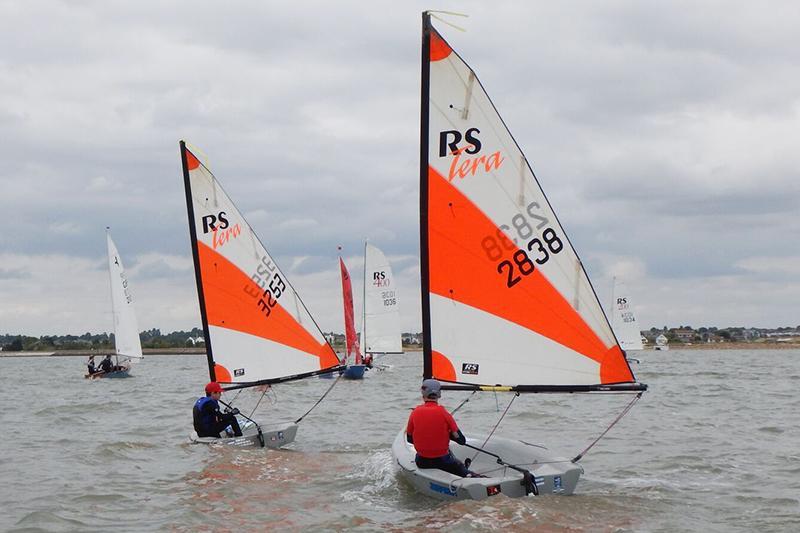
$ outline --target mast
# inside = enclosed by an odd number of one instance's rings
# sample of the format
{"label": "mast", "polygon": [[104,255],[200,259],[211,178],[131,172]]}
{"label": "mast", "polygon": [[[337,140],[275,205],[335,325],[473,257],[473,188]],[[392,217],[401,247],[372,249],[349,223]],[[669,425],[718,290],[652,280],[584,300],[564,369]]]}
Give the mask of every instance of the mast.
{"label": "mast", "polygon": [[209,371],[209,376],[211,381],[216,381],[211,339],[206,311],[205,301],[200,268],[200,261],[197,241],[196,226],[189,173],[185,142],[181,139],[180,146],[187,208],[190,239],[192,250],[199,305],[204,334],[207,359]]}
{"label": "mast", "polygon": [[421,79],[420,149],[420,264],[421,286],[421,305],[423,344],[423,379],[432,378],[432,347],[431,343],[429,259],[428,220],[428,214],[429,192],[428,188],[429,148],[429,118],[430,96],[430,36],[431,28],[430,15],[427,11],[422,13]]}
{"label": "mast", "polygon": [[369,353],[366,332],[366,295],[367,273],[367,240],[365,240],[364,249],[363,281],[362,290],[362,340],[364,352],[364,356]]}

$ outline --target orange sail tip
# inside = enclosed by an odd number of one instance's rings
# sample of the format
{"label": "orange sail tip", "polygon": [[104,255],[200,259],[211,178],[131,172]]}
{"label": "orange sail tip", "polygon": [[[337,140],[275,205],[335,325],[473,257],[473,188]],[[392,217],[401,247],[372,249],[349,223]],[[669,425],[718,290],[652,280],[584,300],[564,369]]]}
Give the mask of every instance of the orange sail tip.
{"label": "orange sail tip", "polygon": [[444,355],[436,351],[432,351],[432,373],[434,378],[449,381],[457,381],[455,369],[451,361]]}
{"label": "orange sail tip", "polygon": [[217,363],[214,364],[215,377],[217,382],[226,383],[233,383],[232,378],[230,372],[223,366]]}
{"label": "orange sail tip", "polygon": [[600,372],[601,384],[615,383],[622,383],[633,382],[634,378],[630,370],[623,354],[619,346],[612,346],[606,353],[601,363]]}
{"label": "orange sail tip", "polygon": [[329,368],[342,364],[336,354],[328,343],[324,344],[320,345],[320,350],[318,354],[320,363],[320,370],[324,369]]}
{"label": "orange sail tip", "polygon": [[194,170],[198,168],[200,164],[199,160],[187,149],[186,148],[186,153],[188,169],[190,170]]}
{"label": "orange sail tip", "polygon": [[430,36],[430,61],[434,62],[445,59],[452,53],[452,49],[450,47],[435,30],[432,30]]}

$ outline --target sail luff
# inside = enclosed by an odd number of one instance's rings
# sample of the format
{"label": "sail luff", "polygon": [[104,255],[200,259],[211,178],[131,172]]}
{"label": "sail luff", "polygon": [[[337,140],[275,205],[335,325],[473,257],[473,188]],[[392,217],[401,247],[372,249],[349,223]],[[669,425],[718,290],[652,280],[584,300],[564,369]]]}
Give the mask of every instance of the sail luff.
{"label": "sail luff", "polygon": [[428,210],[429,198],[428,188],[429,172],[429,135],[430,91],[430,37],[432,29],[429,12],[422,12],[421,78],[420,148],[420,265],[421,287],[421,309],[423,344],[423,377],[427,379],[433,376],[431,332],[430,287],[429,230]]}
{"label": "sail luff", "polygon": [[210,381],[216,381],[216,376],[211,337],[206,308],[205,297],[203,288],[196,228],[196,224],[187,156],[187,150],[184,140],[180,141],[181,154],[185,191],[191,247],[192,251],[196,284],[201,318],[203,328],[209,375]]}

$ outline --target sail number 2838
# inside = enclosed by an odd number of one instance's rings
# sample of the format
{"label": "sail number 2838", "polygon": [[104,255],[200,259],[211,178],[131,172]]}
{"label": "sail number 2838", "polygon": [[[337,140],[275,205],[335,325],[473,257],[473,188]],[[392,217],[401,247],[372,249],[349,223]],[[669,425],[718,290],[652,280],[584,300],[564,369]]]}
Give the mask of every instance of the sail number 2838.
{"label": "sail number 2838", "polygon": [[[519,247],[517,236],[510,239],[506,236],[507,231],[510,235],[512,227],[504,224],[499,227],[495,235],[486,236],[480,243],[489,261],[499,261],[497,265],[497,272],[506,276],[506,285],[510,288],[535,271],[535,264],[544,265],[552,255],[558,254],[564,247],[563,243],[553,228],[547,227],[549,220],[544,216],[537,212],[541,206],[536,202],[531,202],[527,207],[525,214],[517,213],[511,220],[514,232],[523,242],[528,241],[524,247]],[[508,251],[513,251],[511,258],[504,258]],[[537,235],[538,230],[542,232]]]}

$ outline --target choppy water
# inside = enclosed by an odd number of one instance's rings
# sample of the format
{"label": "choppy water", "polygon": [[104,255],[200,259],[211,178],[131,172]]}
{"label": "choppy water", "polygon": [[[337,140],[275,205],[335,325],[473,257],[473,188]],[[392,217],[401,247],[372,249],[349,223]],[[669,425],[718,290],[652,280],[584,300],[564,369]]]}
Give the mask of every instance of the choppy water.
{"label": "choppy water", "polygon": [[[586,470],[575,496],[510,499],[499,497],[480,502],[441,503],[418,495],[395,476],[390,444],[416,402],[421,364],[418,352],[382,359],[393,368],[370,372],[363,382],[340,382],[325,400],[300,426],[296,443],[282,451],[214,449],[186,444],[191,424],[191,407],[206,381],[204,356],[151,356],[135,368],[132,379],[84,381],[83,358],[0,359],[6,399],[1,418],[4,436],[0,457],[0,531],[208,531],[216,529],[360,530],[421,531],[433,527],[446,530],[637,531],[800,531],[800,351],[676,351],[643,353],[633,371],[651,387],[634,409],[580,462]],[[570,457],[578,453],[622,410],[630,396],[570,395],[524,395],[517,399],[497,433],[541,443]],[[311,379],[274,388],[257,409],[261,420],[295,418],[309,408],[331,381]],[[465,432],[491,430],[511,396],[482,393],[455,415]],[[238,406],[254,406],[261,393],[246,391],[238,397]],[[445,393],[444,405],[454,408],[467,393]]]}

